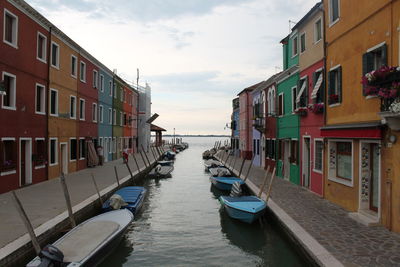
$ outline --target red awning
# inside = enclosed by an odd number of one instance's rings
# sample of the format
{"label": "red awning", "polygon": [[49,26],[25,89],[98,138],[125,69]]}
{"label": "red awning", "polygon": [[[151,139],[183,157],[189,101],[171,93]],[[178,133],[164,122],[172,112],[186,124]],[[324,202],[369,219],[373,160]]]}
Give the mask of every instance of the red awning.
{"label": "red awning", "polygon": [[323,137],[336,138],[354,138],[373,139],[382,139],[382,133],[381,129],[377,128],[359,128],[357,129],[321,129],[321,136]]}

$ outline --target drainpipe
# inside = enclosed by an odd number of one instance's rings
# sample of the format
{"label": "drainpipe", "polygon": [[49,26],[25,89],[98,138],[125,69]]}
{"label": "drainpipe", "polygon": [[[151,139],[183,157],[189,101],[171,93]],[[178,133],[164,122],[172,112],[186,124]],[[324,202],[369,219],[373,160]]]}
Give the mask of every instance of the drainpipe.
{"label": "drainpipe", "polygon": [[47,68],[48,66],[47,73],[47,90],[45,91],[47,111],[46,114],[46,125],[47,141],[46,150],[45,148],[47,161],[46,168],[46,180],[50,179],[49,178],[49,123],[50,103],[49,99],[50,81],[50,64],[51,56],[50,58],[51,48],[52,27],[50,25],[49,30],[49,41],[47,47],[47,53],[48,51],[47,58]]}

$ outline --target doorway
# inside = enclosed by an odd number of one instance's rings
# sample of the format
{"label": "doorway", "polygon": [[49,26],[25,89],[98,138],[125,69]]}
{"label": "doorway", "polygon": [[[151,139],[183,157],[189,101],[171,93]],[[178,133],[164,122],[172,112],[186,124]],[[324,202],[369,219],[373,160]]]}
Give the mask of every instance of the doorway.
{"label": "doorway", "polygon": [[20,141],[20,185],[21,187],[32,183],[32,142],[30,138],[21,138]]}
{"label": "doorway", "polygon": [[285,140],[284,143],[284,178],[285,180],[289,180],[290,178],[290,144],[290,140]]}
{"label": "doorway", "polygon": [[311,155],[310,150],[311,152],[310,145],[310,137],[304,137],[303,140],[303,160],[302,169],[303,183],[303,187],[310,188],[310,169]]}
{"label": "doorway", "polygon": [[60,143],[60,149],[61,161],[60,159],[61,167],[61,171],[62,173],[67,174],[68,172],[68,154],[67,143]]}

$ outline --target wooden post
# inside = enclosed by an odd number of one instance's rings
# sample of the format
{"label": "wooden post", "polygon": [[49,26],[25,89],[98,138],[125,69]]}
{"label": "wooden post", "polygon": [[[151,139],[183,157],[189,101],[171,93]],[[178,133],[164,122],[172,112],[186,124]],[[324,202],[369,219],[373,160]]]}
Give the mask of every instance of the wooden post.
{"label": "wooden post", "polygon": [[266,197],[266,200],[265,200],[267,203],[270,196],[271,191],[273,182],[275,177],[276,167],[275,167],[272,174],[271,178],[271,182],[270,182]]}
{"label": "wooden post", "polygon": [[151,163],[148,157],[147,156],[147,155],[144,149],[143,145],[141,145],[142,147],[143,152],[149,164],[150,167],[151,165]]}
{"label": "wooden post", "polygon": [[142,153],[142,151],[140,151],[140,154],[143,161],[145,165],[145,168],[147,168],[147,162],[146,162]]}
{"label": "wooden post", "polygon": [[135,155],[136,154],[132,153],[132,156],[136,164],[138,172],[140,172],[140,168]]}
{"label": "wooden post", "polygon": [[14,199],[14,203],[24,223],[32,242],[32,244],[38,256],[41,250],[40,245],[34,232],[34,230],[32,224],[31,224],[27,215],[24,210],[22,205],[15,192],[16,191],[12,191],[12,194]]}
{"label": "wooden post", "polygon": [[234,160],[232,168],[234,171],[234,169],[236,162],[237,158],[234,154]]}
{"label": "wooden post", "polygon": [[265,177],[259,191],[258,195],[257,195],[259,199],[261,197],[263,190],[266,184],[269,172],[270,166],[268,166],[265,176]]}
{"label": "wooden post", "polygon": [[244,157],[239,171],[239,176],[238,174],[239,178],[240,178],[242,171],[242,170],[244,166],[244,164],[246,160]]}
{"label": "wooden post", "polygon": [[157,160],[156,154],[155,153],[153,149],[152,148],[151,146],[150,149],[152,153],[154,159]]}
{"label": "wooden post", "polygon": [[101,197],[100,192],[98,188],[97,184],[95,180],[94,174],[92,172],[91,174],[92,180],[94,184],[96,191],[98,195],[99,200],[101,205],[103,205],[103,202]]}
{"label": "wooden post", "polygon": [[254,153],[250,162],[250,165],[247,171],[246,175],[244,179],[244,181],[246,181],[250,173],[250,171],[252,167],[253,163],[252,165],[255,156]]}
{"label": "wooden post", "polygon": [[114,166],[114,169],[117,182],[118,188],[120,187],[120,184],[118,175],[116,166]]}
{"label": "wooden post", "polygon": [[71,227],[74,228],[76,225],[75,219],[74,219],[73,215],[71,202],[68,190],[65,179],[64,173],[61,173],[60,180],[64,194],[65,199],[66,201],[69,217],[71,223]]}
{"label": "wooden post", "polygon": [[225,166],[229,158],[229,151],[228,149],[226,160],[225,158],[224,164]]}
{"label": "wooden post", "polygon": [[134,177],[130,168],[128,162],[125,163],[128,170],[130,174],[132,181],[134,181]]}

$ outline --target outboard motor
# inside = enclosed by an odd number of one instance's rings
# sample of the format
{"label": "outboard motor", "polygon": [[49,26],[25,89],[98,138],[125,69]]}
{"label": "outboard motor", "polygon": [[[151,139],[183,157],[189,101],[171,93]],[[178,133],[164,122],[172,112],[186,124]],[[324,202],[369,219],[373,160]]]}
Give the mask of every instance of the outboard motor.
{"label": "outboard motor", "polygon": [[64,261],[63,263],[64,257],[63,253],[55,246],[49,244],[44,247],[40,253],[39,256],[41,260],[39,267],[60,267],[65,266]]}
{"label": "outboard motor", "polygon": [[235,182],[234,184],[233,182],[232,188],[230,194],[231,197],[240,197],[242,194],[241,184],[239,182]]}

